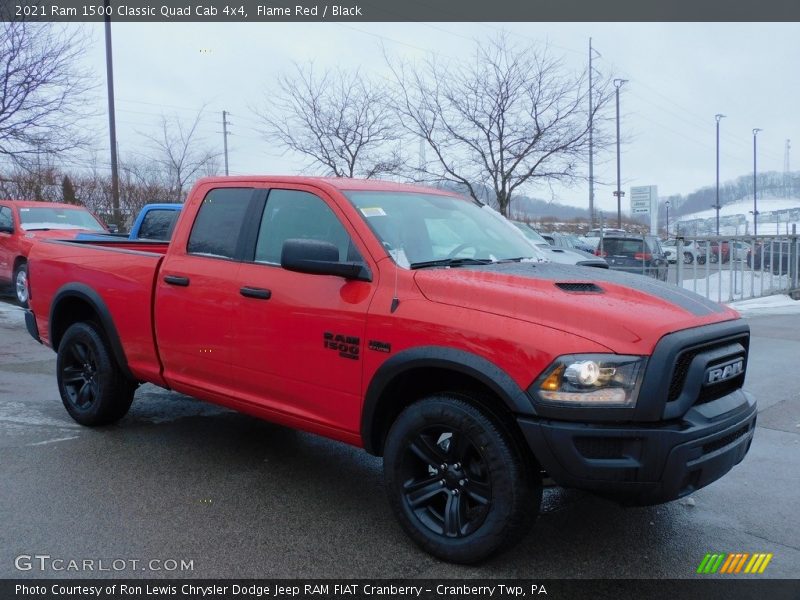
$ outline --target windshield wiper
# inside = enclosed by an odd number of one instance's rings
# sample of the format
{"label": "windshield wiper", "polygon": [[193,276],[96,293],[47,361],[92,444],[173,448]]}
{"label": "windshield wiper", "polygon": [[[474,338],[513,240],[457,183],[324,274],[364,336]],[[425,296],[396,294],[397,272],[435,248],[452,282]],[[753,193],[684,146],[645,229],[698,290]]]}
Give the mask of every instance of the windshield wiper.
{"label": "windshield wiper", "polygon": [[414,269],[430,267],[443,266],[455,267],[467,265],[479,265],[492,264],[498,262],[498,261],[491,259],[461,258],[445,258],[435,260],[416,262],[410,264],[410,268]]}
{"label": "windshield wiper", "polygon": [[36,227],[34,228],[25,228],[25,231],[49,231],[52,229],[48,227]]}

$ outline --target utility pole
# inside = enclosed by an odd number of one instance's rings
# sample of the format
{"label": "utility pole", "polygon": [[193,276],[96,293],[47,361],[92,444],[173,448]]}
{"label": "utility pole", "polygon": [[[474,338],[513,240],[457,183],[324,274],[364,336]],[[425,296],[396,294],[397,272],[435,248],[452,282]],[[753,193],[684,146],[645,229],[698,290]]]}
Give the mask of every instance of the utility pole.
{"label": "utility pole", "polygon": [[593,60],[596,53],[598,58],[602,55],[598,51],[594,50],[592,44],[592,39],[590,36],[589,41],[589,197],[590,229],[594,228],[595,219],[594,202],[594,184],[593,161],[593,120],[594,116],[593,93]]}
{"label": "utility pole", "polygon": [[621,190],[621,176],[620,153],[620,118],[619,99],[620,87],[629,80],[621,79],[614,79],[613,84],[616,89],[616,144],[617,166],[617,188],[614,194],[617,198],[617,228],[621,229],[622,225],[621,216],[621,197],[625,194]]}
{"label": "utility pole", "polygon": [[750,211],[754,217],[754,236],[757,235],[758,212],[757,207],[757,133],[763,130],[759,128],[755,128],[752,130],[753,136],[753,163],[754,167],[753,184],[754,188],[753,193],[754,210]]}
{"label": "utility pole", "polygon": [[666,213],[666,229],[667,239],[669,239],[669,214],[670,202],[668,199],[665,203]]}
{"label": "utility pole", "polygon": [[119,194],[119,181],[117,157],[117,148],[115,118],[115,110],[113,76],[113,66],[111,32],[110,0],[104,0],[105,16],[105,41],[108,99],[109,126],[112,180],[112,220],[117,226],[121,225]]}
{"label": "utility pole", "polygon": [[227,113],[224,109],[222,112],[223,132],[224,152],[225,174],[227,177],[229,174],[229,169],[228,146],[228,137],[229,133],[227,129],[228,122],[227,121]]}
{"label": "utility pole", "polygon": [[109,0],[103,0],[103,5],[105,9],[106,45],[106,80],[108,87],[108,132],[111,139],[111,203],[112,221],[119,227],[122,223],[122,219],[119,213],[119,171],[117,165],[117,121],[114,111],[114,75],[113,58],[111,54],[111,12]]}
{"label": "utility pole", "polygon": [[719,236],[720,224],[720,207],[721,209],[719,194],[719,168],[720,146],[720,123],[721,119],[726,117],[726,115],[720,114],[715,114],[716,126],[716,192],[715,203],[712,207],[716,209],[716,235]]}

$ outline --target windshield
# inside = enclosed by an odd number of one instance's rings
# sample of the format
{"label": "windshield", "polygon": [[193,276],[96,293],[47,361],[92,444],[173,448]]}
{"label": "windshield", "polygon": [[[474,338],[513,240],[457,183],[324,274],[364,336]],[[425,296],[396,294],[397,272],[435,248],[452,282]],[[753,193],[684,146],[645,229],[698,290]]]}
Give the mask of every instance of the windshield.
{"label": "windshield", "polygon": [[540,259],[540,255],[524,236],[503,217],[491,208],[458,197],[409,192],[349,191],[346,195],[390,254],[400,266],[413,267],[417,264],[452,259],[468,259],[492,261],[528,258]]}
{"label": "windshield", "polygon": [[549,242],[534,229],[526,223],[518,221],[511,221],[511,223],[519,229],[527,239],[535,244],[545,245],[549,245]]}
{"label": "windshield", "polygon": [[73,209],[60,207],[37,207],[33,208],[19,208],[21,228],[25,230],[48,229],[81,229],[93,231],[105,231],[104,227],[100,224],[94,216],[84,209],[80,208]]}

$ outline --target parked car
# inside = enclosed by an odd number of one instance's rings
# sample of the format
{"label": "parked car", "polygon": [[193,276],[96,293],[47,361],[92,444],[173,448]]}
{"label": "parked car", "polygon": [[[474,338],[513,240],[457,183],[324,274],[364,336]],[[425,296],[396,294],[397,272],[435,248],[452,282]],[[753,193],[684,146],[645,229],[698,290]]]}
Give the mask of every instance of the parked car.
{"label": "parked car", "polygon": [[588,253],[592,256],[595,250],[594,246],[586,242],[579,237],[575,235],[558,232],[553,232],[551,233],[541,233],[541,236],[549,243],[554,246],[564,248],[576,250]]}
{"label": "parked car", "polygon": [[[82,426],[100,426],[119,421],[128,411],[139,383],[148,382],[265,419],[358,446],[383,459],[385,487],[391,509],[409,537],[424,550],[447,562],[472,563],[488,558],[520,540],[537,515],[542,498],[542,474],[565,486],[598,492],[632,504],[657,504],[691,494],[723,476],[746,456],[754,434],[757,406],[754,397],[742,389],[748,363],[749,327],[734,310],[672,286],[606,270],[527,262],[533,248],[507,221],[490,215],[479,203],[445,191],[372,180],[253,176],[201,179],[190,192],[170,243],[159,244],[121,240],[36,243],[31,252],[31,306],[24,318],[31,337],[56,350],[56,386],[67,413]],[[75,478],[98,477],[77,453],[72,464]],[[117,439],[127,436],[124,428],[99,429]],[[378,540],[380,523],[368,522]],[[324,510],[335,515],[335,500]]]}
{"label": "parked car", "polygon": [[748,255],[751,251],[751,247],[748,243],[741,241],[734,241],[729,243],[729,246],[733,246],[730,250],[731,259],[735,261],[745,261]]}
{"label": "parked car", "polygon": [[597,251],[599,256],[606,258],[610,269],[646,275],[666,282],[668,273],[668,263],[659,241],[655,236],[634,237],[630,236],[605,236]]}
{"label": "parked car", "polygon": [[[698,264],[705,264],[706,257],[703,250],[702,253],[697,243],[691,240],[684,240],[682,250],[684,264],[693,264],[696,260]],[[673,239],[669,239],[661,244],[664,252],[669,263],[677,263],[677,240]]]}
{"label": "parked car", "polygon": [[0,200],[0,285],[11,285],[18,303],[25,308],[28,303],[28,255],[35,240],[46,238],[71,239],[83,231],[108,232],[106,226],[96,217],[86,209],[75,205],[44,202]]}
{"label": "parked car", "polygon": [[511,221],[535,247],[541,251],[547,259],[555,263],[603,268],[608,268],[608,263],[600,257],[577,250],[566,248],[559,248],[552,245],[532,227],[528,224],[520,221]]}
{"label": "parked car", "polygon": [[[128,236],[123,236],[130,240],[168,241],[171,237],[180,211],[183,205],[176,203],[152,203],[144,206],[137,216]],[[121,237],[116,234],[87,234],[78,234],[77,240],[100,240],[110,238]]]}
{"label": "parked car", "polygon": [[792,251],[790,240],[780,240],[758,241],[750,250],[746,258],[747,265],[755,270],[771,271],[776,274],[785,274],[789,272],[791,263],[797,260]]}

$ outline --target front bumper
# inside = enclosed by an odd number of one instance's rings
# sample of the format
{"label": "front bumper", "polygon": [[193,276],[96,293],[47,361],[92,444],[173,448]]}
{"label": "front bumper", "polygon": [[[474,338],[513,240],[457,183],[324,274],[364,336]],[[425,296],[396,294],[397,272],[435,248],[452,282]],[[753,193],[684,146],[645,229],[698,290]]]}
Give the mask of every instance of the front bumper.
{"label": "front bumper", "polygon": [[518,419],[519,426],[543,469],[560,485],[588,490],[617,499],[624,503],[645,505],[663,503],[689,494],[720,478],[743,459],[749,449],[755,429],[757,413],[755,399],[748,393],[738,389],[711,402],[692,407],[682,418],[658,423],[583,423],[522,417]]}

